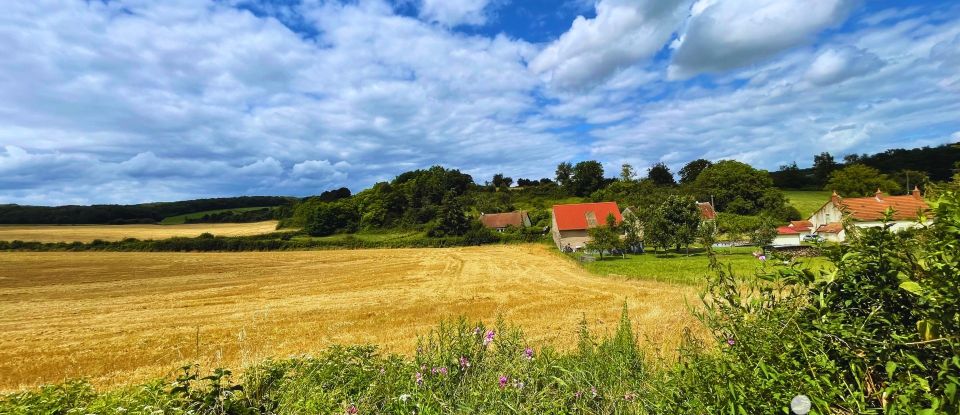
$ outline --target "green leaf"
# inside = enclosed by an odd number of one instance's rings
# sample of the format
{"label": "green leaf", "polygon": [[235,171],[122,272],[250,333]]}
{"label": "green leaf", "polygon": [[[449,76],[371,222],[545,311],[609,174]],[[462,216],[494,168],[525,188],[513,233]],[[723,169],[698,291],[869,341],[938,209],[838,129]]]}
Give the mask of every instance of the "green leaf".
{"label": "green leaf", "polygon": [[923,291],[922,287],[918,283],[914,281],[904,281],[898,286],[902,289],[913,294],[918,295],[922,295]]}
{"label": "green leaf", "polygon": [[890,361],[886,363],[886,370],[888,379],[892,378],[895,371],[897,367],[897,363],[893,362],[894,361]]}

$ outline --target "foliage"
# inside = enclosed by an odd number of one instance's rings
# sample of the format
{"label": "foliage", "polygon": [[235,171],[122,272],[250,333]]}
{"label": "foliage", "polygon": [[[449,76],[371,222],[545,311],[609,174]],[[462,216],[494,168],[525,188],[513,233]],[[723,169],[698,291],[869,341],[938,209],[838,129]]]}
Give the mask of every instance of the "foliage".
{"label": "foliage", "polygon": [[780,166],[776,174],[772,176],[774,183],[778,188],[795,189],[805,188],[811,184],[809,178],[798,166],[796,162],[792,162],[791,164]]}
{"label": "foliage", "polygon": [[853,164],[833,172],[823,190],[831,191],[835,191],[845,197],[852,197],[873,196],[878,188],[879,189],[889,194],[895,194],[902,193],[900,188],[896,182],[890,179],[887,175],[880,173],[877,169],[860,164]]}
{"label": "foliage", "polygon": [[184,223],[188,224],[199,223],[247,223],[267,221],[271,220],[278,219],[279,210],[272,208],[248,208],[248,209],[217,211],[206,213],[198,217],[194,217],[188,216],[184,218]]}
{"label": "foliage", "polygon": [[587,196],[605,186],[604,171],[601,162],[590,160],[588,161],[582,161],[573,166],[570,181],[570,189],[571,193],[577,196]]}
{"label": "foliage", "polygon": [[839,168],[838,164],[830,153],[824,152],[815,156],[812,170],[815,183],[820,186],[825,185],[833,172]]}
{"label": "foliage", "polygon": [[703,170],[713,165],[713,163],[708,160],[702,159],[697,159],[688,163],[682,168],[678,172],[680,180],[679,179],[680,184],[692,184]]}
{"label": "foliage", "polygon": [[572,181],[573,175],[573,165],[568,162],[563,162],[558,164],[555,173],[556,182],[566,193],[571,194],[573,187]]}
{"label": "foliage", "polygon": [[624,236],[622,242],[624,249],[625,250],[632,253],[642,252],[643,246],[643,223],[638,212],[626,211],[623,215],[623,219],[621,226]]}
{"label": "foliage", "polygon": [[784,201],[783,197],[777,198],[772,196],[779,192],[773,186],[772,180],[766,171],[755,169],[747,164],[731,160],[723,160],[705,169],[693,183],[696,195],[699,200],[714,200],[715,207],[720,211],[741,214],[755,214],[761,211],[781,208]]}
{"label": "foliage", "polygon": [[776,222],[768,216],[760,216],[760,220],[757,228],[750,235],[751,243],[759,247],[766,253],[766,247],[773,243],[778,234]]}
{"label": "foliage", "polygon": [[347,199],[334,202],[321,202],[315,205],[311,216],[307,218],[304,228],[305,232],[312,236],[324,236],[331,235],[335,233],[345,233],[354,232],[359,229],[360,216],[353,202]]}
{"label": "foliage", "polygon": [[508,188],[513,184],[513,179],[505,176],[501,173],[497,173],[492,177],[491,185],[495,188]]}
{"label": "foliage", "polygon": [[603,253],[615,250],[620,249],[621,243],[619,236],[618,227],[616,220],[613,214],[609,214],[605,221],[605,225],[601,226],[597,226],[588,230],[590,240],[586,245],[586,250],[599,253],[600,259],[603,259]]}
{"label": "foliage", "polygon": [[466,217],[462,204],[455,193],[450,192],[444,199],[438,211],[436,223],[432,226],[428,232],[428,236],[433,237],[460,236],[464,235],[470,228],[470,219]]}
{"label": "foliage", "polygon": [[666,232],[669,236],[672,245],[676,246],[678,251],[680,246],[685,246],[689,251],[689,245],[693,243],[696,239],[698,234],[698,230],[701,220],[700,211],[694,199],[690,197],[671,196],[658,208],[655,214],[661,218],[661,225],[651,231]]}
{"label": "foliage", "polygon": [[718,213],[717,222],[718,231],[722,234],[726,234],[731,240],[737,240],[747,234],[751,234],[761,226],[761,221],[759,216],[747,216],[720,212],[722,213]]}
{"label": "foliage", "polygon": [[620,180],[624,182],[629,182],[635,180],[636,174],[634,167],[632,165],[624,163],[621,167]]}
{"label": "foliage", "polygon": [[658,186],[671,186],[676,184],[674,177],[668,166],[662,162],[658,162],[648,169],[647,178],[649,180]]}

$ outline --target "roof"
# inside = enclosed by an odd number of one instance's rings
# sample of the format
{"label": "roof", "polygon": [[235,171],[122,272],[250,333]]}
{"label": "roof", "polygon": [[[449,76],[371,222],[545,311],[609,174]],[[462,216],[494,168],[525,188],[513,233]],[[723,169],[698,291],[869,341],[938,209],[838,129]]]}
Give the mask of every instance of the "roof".
{"label": "roof", "polygon": [[800,221],[790,221],[788,226],[793,229],[799,231],[807,231],[813,227],[813,222],[806,220],[802,220]]}
{"label": "roof", "polygon": [[717,214],[713,206],[710,202],[697,202],[697,205],[700,211],[701,217],[704,220],[711,220],[716,219]]}
{"label": "roof", "polygon": [[827,224],[821,225],[817,228],[817,233],[840,233],[843,229],[842,224],[838,222],[832,222]]}
{"label": "roof", "polygon": [[799,235],[801,232],[795,228],[788,226],[781,226],[777,228],[777,231],[779,235]]}
{"label": "roof", "polygon": [[573,230],[584,230],[599,226],[605,226],[608,215],[612,214],[617,224],[622,223],[622,216],[616,202],[601,202],[597,203],[590,203],[555,205],[553,207],[553,213],[558,231]]}
{"label": "roof", "polygon": [[520,227],[524,227],[524,218],[527,214],[522,211],[512,211],[514,212],[490,214],[481,214],[479,221],[485,226],[489,228],[504,228],[509,226]]}
{"label": "roof", "polygon": [[891,207],[894,211],[893,220],[908,220],[915,219],[918,213],[928,211],[929,207],[919,194],[919,190],[915,190],[913,194],[904,196],[887,196],[878,190],[874,197],[848,198],[833,197],[832,201],[838,208],[855,221],[878,221],[883,219],[885,211]]}

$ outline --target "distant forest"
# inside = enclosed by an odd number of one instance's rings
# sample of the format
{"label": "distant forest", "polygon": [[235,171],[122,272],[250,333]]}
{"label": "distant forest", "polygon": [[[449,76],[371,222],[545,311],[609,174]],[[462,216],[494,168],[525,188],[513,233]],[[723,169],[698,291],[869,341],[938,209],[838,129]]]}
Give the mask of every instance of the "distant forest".
{"label": "distant forest", "polygon": [[828,153],[815,154],[813,167],[801,169],[794,162],[771,173],[733,160],[711,161],[700,159],[689,162],[675,173],[661,162],[639,175],[630,165],[622,165],[618,177],[610,177],[600,162],[591,160],[557,165],[554,178],[512,178],[500,173],[480,184],[468,174],[438,166],[402,173],[390,182],[381,182],[354,195],[347,187],[326,191],[317,196],[302,198],[267,196],[252,196],[127,205],[60,206],[56,207],[0,205],[0,224],[111,224],[158,223],[167,217],[200,212],[269,206],[275,208],[241,212],[219,212],[188,220],[192,222],[243,222],[272,219],[281,219],[281,227],[300,228],[315,236],[371,230],[398,229],[425,231],[430,237],[451,237],[479,231],[473,218],[482,212],[493,213],[524,208],[538,228],[548,225],[550,204],[566,201],[617,201],[622,207],[634,207],[641,211],[653,212],[671,197],[714,202],[722,218],[721,225],[746,228],[755,227],[762,216],[780,222],[800,218],[800,213],[788,204],[782,189],[838,190],[844,196],[863,196],[879,189],[892,194],[903,194],[916,185],[925,191],[930,184],[950,181],[960,168],[960,143],[941,146],[891,150],[871,155],[847,155],[838,160]]}

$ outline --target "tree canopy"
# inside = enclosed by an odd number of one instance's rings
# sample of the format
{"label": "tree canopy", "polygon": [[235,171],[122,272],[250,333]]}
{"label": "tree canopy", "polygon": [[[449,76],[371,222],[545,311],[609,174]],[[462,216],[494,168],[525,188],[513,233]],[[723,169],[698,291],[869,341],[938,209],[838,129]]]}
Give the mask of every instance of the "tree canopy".
{"label": "tree canopy", "polygon": [[878,190],[893,194],[900,192],[900,186],[886,175],[881,173],[877,169],[860,164],[855,164],[845,167],[832,173],[829,180],[823,190],[835,191],[845,197],[854,197],[871,196]]}

